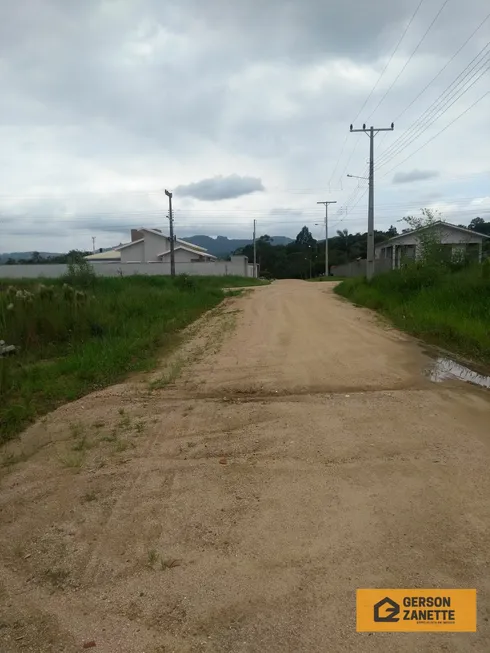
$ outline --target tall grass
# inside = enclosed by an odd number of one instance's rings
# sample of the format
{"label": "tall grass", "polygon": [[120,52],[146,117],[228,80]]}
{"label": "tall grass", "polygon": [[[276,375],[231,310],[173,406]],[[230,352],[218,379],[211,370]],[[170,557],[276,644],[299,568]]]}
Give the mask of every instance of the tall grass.
{"label": "tall grass", "polygon": [[377,276],[370,282],[365,279],[348,279],[337,286],[334,291],[356,303],[379,311],[391,319],[395,325],[431,343],[451,349],[459,354],[485,362],[490,362],[490,260],[483,265],[476,264],[456,271],[445,265],[409,265],[401,269]]}
{"label": "tall grass", "polygon": [[178,277],[174,280],[167,277],[136,276],[124,278],[83,279],[83,289],[77,287],[82,278],[74,276],[69,285],[63,280],[45,281],[21,280],[14,283],[0,281],[0,339],[17,348],[16,355],[0,358],[0,443],[10,439],[31,421],[59,405],[121,379],[129,372],[149,368],[163,349],[175,343],[177,332],[207,310],[217,305],[224,298],[223,286],[240,286],[244,279],[232,277]]}

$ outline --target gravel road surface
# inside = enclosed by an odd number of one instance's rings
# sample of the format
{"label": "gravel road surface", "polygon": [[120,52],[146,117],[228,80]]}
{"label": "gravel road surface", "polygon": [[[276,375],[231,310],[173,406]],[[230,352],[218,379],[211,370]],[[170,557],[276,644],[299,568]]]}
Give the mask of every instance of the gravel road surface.
{"label": "gravel road surface", "polygon": [[[99,653],[303,653],[484,652],[490,650],[490,394],[460,382],[431,383],[425,372],[432,362],[413,339],[383,324],[375,315],[335,297],[331,284],[281,280],[231,299],[191,327],[180,350],[156,372],[101,391],[61,408],[33,426],[3,452],[0,485],[0,653],[76,652],[93,643]],[[355,632],[355,591],[364,587],[478,588],[478,633],[469,634],[359,634]]]}

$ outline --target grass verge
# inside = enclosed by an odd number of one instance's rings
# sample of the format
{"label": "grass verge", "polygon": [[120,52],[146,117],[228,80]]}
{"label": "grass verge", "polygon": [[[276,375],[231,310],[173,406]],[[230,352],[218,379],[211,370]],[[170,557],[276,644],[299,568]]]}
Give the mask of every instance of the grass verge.
{"label": "grass verge", "polygon": [[256,280],[237,277],[178,277],[174,280],[167,277],[133,276],[133,277],[88,279],[83,289],[77,288],[76,278],[68,285],[62,280],[25,280],[0,282],[0,340],[17,348],[17,354],[0,358],[0,444],[14,437],[30,422],[60,405],[118,381],[130,372],[149,369],[156,364],[157,357],[177,344],[179,331],[222,300],[225,294],[222,288],[257,284]]}
{"label": "grass verge", "polygon": [[355,303],[378,311],[387,317],[398,327],[433,344],[452,350],[456,353],[480,362],[490,363],[490,263],[475,265],[455,272],[444,266],[412,266],[377,276],[370,282],[363,278],[350,278],[335,287],[335,292]]}

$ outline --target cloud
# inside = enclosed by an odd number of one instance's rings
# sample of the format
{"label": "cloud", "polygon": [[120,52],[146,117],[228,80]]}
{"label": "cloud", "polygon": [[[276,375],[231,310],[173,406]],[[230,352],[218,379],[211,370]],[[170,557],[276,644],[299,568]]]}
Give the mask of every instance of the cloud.
{"label": "cloud", "polygon": [[[305,223],[313,229],[322,212],[316,200],[337,200],[331,212],[332,223],[352,231],[365,229],[366,199],[355,195],[347,211],[340,211],[356,186],[344,174],[364,175],[368,150],[367,138],[347,131],[362,106],[356,122],[386,126],[395,120],[395,132],[376,139],[376,160],[431,105],[486,44],[488,23],[469,38],[488,12],[486,0],[473,0],[465,5],[448,2],[422,41],[439,8],[438,2],[424,2],[393,57],[389,59],[413,12],[414,4],[405,0],[380,0],[370,6],[360,0],[281,0],[234,2],[219,0],[86,0],[80,3],[63,0],[18,0],[4,3],[0,29],[0,74],[2,78],[0,179],[0,249],[53,250],[91,247],[91,236],[97,236],[97,246],[109,246],[126,237],[130,226],[159,225],[165,229],[167,204],[162,188],[183,190],[175,209],[177,229],[219,235],[250,234],[254,218],[260,231],[294,236]],[[417,148],[456,118],[486,90],[484,77],[452,106],[410,146],[387,156],[376,175],[377,224],[382,227],[401,217],[406,208],[425,206],[428,192],[464,208],[460,221],[471,220],[480,208],[470,204],[471,199],[488,195],[488,153],[490,96],[449,127],[446,137],[434,138],[419,154]],[[385,173],[412,152],[413,172],[439,170],[418,187],[404,174]]]}
{"label": "cloud", "polygon": [[217,201],[236,198],[256,192],[265,190],[260,178],[241,176],[234,174],[226,177],[222,176],[218,176],[185,185],[178,186],[175,190],[176,195],[191,197],[203,201]]}
{"label": "cloud", "polygon": [[408,183],[425,180],[438,177],[440,172],[428,170],[421,170],[415,169],[409,172],[400,172],[395,174],[392,181],[393,184],[401,184]]}

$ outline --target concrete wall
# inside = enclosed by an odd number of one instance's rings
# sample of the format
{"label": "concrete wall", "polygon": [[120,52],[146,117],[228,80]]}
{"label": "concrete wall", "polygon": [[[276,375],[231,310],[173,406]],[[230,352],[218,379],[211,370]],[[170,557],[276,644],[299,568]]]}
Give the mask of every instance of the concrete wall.
{"label": "concrete wall", "polygon": [[[185,263],[176,263],[176,274],[187,274],[195,276],[217,276],[234,275],[246,277],[253,277],[253,265],[249,264],[247,257],[238,257],[232,257],[232,261],[224,261]],[[170,275],[170,263],[102,263],[92,262],[92,267],[98,276],[130,276],[135,274],[154,275]],[[42,264],[38,265],[0,265],[0,279],[38,278],[42,277],[49,278],[59,278],[67,272],[69,266],[62,264]]]}
{"label": "concrete wall", "polygon": [[[330,271],[334,276],[353,277],[366,276],[367,260],[365,259],[360,260],[337,266]],[[392,263],[391,259],[375,259],[375,274],[379,274],[391,270]]]}
{"label": "concrete wall", "polygon": [[129,247],[125,248],[121,250],[121,263],[128,263],[138,261],[145,261],[145,242],[140,242],[142,243],[137,243]]}
{"label": "concrete wall", "polygon": [[158,236],[149,232],[144,232],[145,244],[145,258],[140,260],[144,260],[147,262],[151,262],[158,261],[158,255],[170,249],[170,240],[166,237]]}

